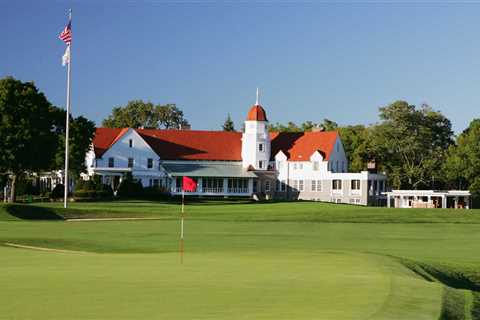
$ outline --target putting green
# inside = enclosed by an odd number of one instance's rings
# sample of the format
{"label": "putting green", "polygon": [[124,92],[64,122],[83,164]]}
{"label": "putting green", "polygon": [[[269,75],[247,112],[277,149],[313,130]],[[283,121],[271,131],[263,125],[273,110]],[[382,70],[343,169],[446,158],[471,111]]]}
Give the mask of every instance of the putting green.
{"label": "putting green", "polygon": [[127,254],[64,253],[4,247],[0,247],[0,282],[2,286],[0,293],[0,317],[13,319],[217,319],[438,319],[441,307],[442,287],[419,278],[394,260],[380,256],[348,252],[334,251],[277,251],[273,253],[252,251],[238,252],[186,253],[182,265],[177,253]]}

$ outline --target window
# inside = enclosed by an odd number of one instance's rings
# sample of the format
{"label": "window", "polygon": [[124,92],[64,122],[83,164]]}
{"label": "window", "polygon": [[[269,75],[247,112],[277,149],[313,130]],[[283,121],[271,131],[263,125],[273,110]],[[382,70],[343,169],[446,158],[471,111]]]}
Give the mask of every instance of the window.
{"label": "window", "polygon": [[132,148],[133,146],[133,140],[131,139],[129,139],[129,147]]}
{"label": "window", "polygon": [[147,162],[147,166],[149,169],[153,168],[153,159],[149,158],[148,158]]}
{"label": "window", "polygon": [[276,165],[277,166],[277,170],[280,170],[282,166],[282,162],[280,161],[278,161]]}
{"label": "window", "polygon": [[132,158],[128,158],[128,166],[129,168],[133,168],[134,164],[134,159]]}
{"label": "window", "polygon": [[340,171],[339,170],[339,162],[337,159],[336,164],[336,172]]}
{"label": "window", "polygon": [[259,151],[262,152],[264,151],[264,147],[263,143],[260,143],[259,146]]}
{"label": "window", "polygon": [[266,192],[270,192],[270,181],[265,181],[265,190]]}
{"label": "window", "polygon": [[298,190],[298,180],[292,180],[293,189],[296,190]]}
{"label": "window", "polygon": [[203,179],[202,177],[202,188],[203,192],[210,193],[223,193],[224,191],[223,178],[208,178],[204,177]]}
{"label": "window", "polygon": [[112,157],[111,156],[108,160],[108,167],[112,167],[110,168],[114,167],[114,158]]}
{"label": "window", "polygon": [[229,178],[228,181],[228,192],[231,193],[247,193],[248,191],[248,179],[242,178]]}
{"label": "window", "polygon": [[285,192],[286,188],[286,184],[285,180],[277,180],[276,183],[276,190],[279,192]]}
{"label": "window", "polygon": [[303,168],[303,163],[299,163],[299,169],[302,170]]}
{"label": "window", "polygon": [[351,188],[352,192],[354,190],[360,190],[360,180],[356,179],[358,180],[351,180]]}
{"label": "window", "polygon": [[259,161],[258,167],[260,168],[258,169],[262,169],[263,167],[263,161]]}
{"label": "window", "polygon": [[293,169],[296,170],[297,168],[297,163],[294,163],[293,165]]}
{"label": "window", "polygon": [[342,180],[338,179],[334,179],[336,180],[332,180],[332,189],[335,190],[341,190],[342,188]]}
{"label": "window", "polygon": [[304,191],[304,180],[299,180],[299,191]]}
{"label": "window", "polygon": [[253,184],[252,188],[253,186],[253,191],[254,193],[257,192],[257,180],[253,180]]}
{"label": "window", "polygon": [[319,192],[321,191],[321,180],[312,180],[311,182],[311,186],[312,190],[310,191]]}
{"label": "window", "polygon": [[314,171],[318,171],[319,169],[319,163],[318,161],[314,161],[313,164],[313,169]]}

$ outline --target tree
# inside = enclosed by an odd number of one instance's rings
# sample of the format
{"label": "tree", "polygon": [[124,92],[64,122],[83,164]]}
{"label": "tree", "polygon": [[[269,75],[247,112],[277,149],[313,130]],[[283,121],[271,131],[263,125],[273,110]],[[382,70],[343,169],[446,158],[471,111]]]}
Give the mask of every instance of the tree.
{"label": "tree", "polygon": [[27,171],[36,171],[50,168],[58,145],[58,141],[55,129],[55,109],[46,98],[35,86],[32,82],[22,82],[11,77],[0,79],[0,138],[0,173],[11,175],[11,192],[10,201],[16,201],[16,185],[18,177]]}
{"label": "tree", "polygon": [[468,128],[461,133],[457,138],[455,146],[451,146],[448,150],[448,155],[444,167],[444,174],[448,181],[449,187],[461,189],[467,188],[476,196],[480,196],[480,119],[474,119],[470,124]]}
{"label": "tree", "polygon": [[411,188],[415,189],[439,186],[443,183],[440,169],[446,157],[446,151],[453,142],[453,134],[450,121],[439,112],[434,110],[427,105],[423,105],[418,109],[404,101],[397,101],[380,109],[380,118],[382,122],[372,127],[368,140],[368,145],[364,146],[365,158],[375,159],[388,174],[391,185],[395,188]]}
{"label": "tree", "polygon": [[102,122],[103,127],[118,128],[123,128],[127,127],[134,128],[150,128],[181,129],[190,125],[184,117],[183,112],[175,104],[159,105],[155,105],[150,102],[145,102],[141,100],[134,100],[128,102],[126,106],[114,107],[111,114]]}
{"label": "tree", "polygon": [[227,118],[222,126],[223,131],[235,131],[233,119],[232,121],[231,117],[229,113],[227,116]]}
{"label": "tree", "polygon": [[[86,170],[85,163],[85,155],[90,149],[95,132],[95,123],[81,116],[76,118],[70,117],[69,144],[69,170],[75,177]],[[58,125],[56,126],[59,140],[59,143],[52,168],[63,168],[65,159],[65,119],[66,111],[62,109],[57,109],[57,117]]]}

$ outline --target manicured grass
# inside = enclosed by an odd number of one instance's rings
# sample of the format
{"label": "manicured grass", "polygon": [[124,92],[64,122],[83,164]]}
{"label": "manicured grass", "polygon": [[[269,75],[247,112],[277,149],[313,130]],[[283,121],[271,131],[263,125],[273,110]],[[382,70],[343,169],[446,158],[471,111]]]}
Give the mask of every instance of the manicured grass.
{"label": "manicured grass", "polygon": [[452,210],[401,210],[303,202],[299,203],[195,203],[187,206],[185,262],[180,263],[178,251],[179,209],[178,204],[132,201],[105,203],[75,203],[66,211],[60,208],[61,204],[42,204],[41,209],[28,205],[13,210],[29,217],[53,213],[66,217],[158,217],[160,220],[82,222],[21,220],[11,216],[12,208],[0,206],[0,243],[8,242],[48,248],[86,251],[91,253],[57,253],[7,247],[0,247],[0,318],[39,319],[193,319],[470,319],[479,319],[480,301],[476,292],[470,293],[479,285],[480,247],[480,212]]}

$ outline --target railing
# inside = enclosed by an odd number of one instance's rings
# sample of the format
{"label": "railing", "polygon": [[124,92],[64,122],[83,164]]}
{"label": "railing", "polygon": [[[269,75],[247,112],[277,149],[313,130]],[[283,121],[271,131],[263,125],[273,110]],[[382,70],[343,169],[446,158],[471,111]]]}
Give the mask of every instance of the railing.
{"label": "railing", "polygon": [[228,193],[248,193],[248,188],[228,188]]}
{"label": "railing", "polygon": [[221,188],[217,187],[211,188],[206,187],[202,189],[202,192],[205,193],[222,193],[224,192],[224,188],[222,186]]}

